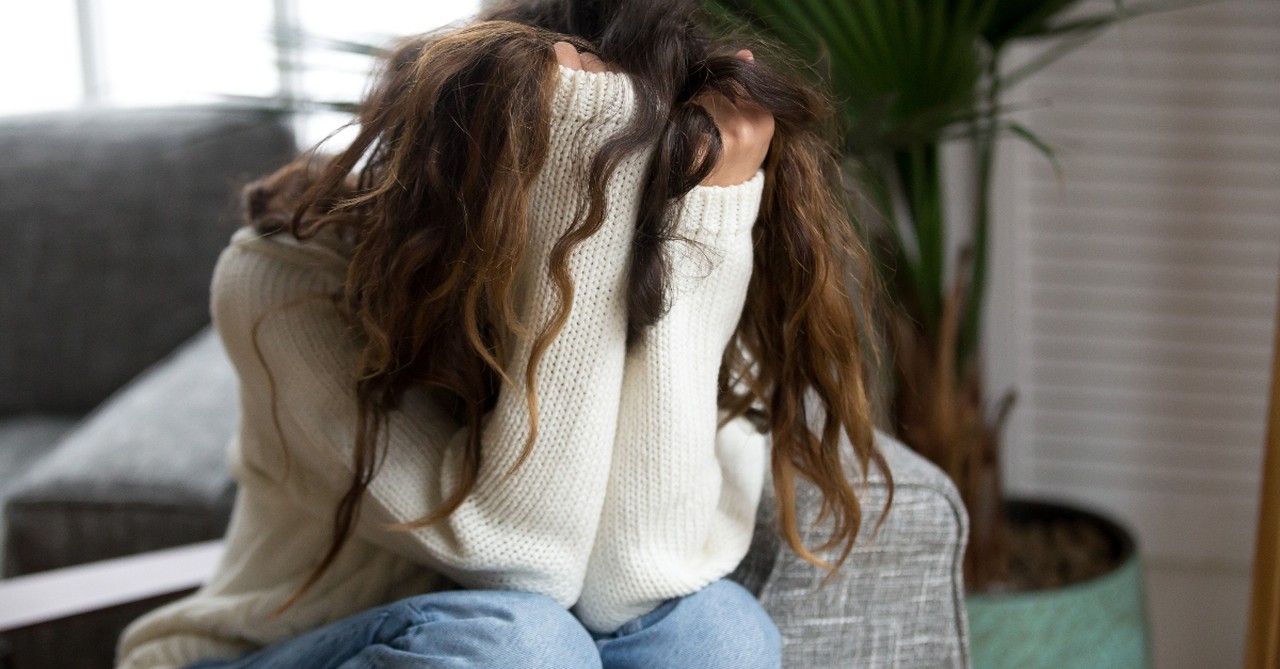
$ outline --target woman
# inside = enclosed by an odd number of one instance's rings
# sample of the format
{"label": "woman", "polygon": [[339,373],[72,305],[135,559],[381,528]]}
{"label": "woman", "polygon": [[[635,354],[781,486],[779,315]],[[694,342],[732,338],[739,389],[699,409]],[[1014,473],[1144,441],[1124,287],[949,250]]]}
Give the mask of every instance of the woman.
{"label": "woman", "polygon": [[[814,563],[838,568],[858,531],[860,511],[839,447],[846,433],[863,468],[881,462],[871,443],[854,309],[844,283],[850,269],[865,271],[840,206],[825,100],[809,89],[709,37],[691,0],[511,2],[464,28],[411,40],[394,53],[359,113],[360,135],[333,159],[297,162],[249,192],[250,220],[219,259],[212,288],[214,322],[240,378],[242,423],[229,451],[239,490],[222,565],[202,590],[135,621],[120,640],[121,667],[780,667],[779,633],[754,597],[724,578],[747,553],[768,458],[785,537]],[[795,475],[817,483],[835,531],[824,549],[840,547],[835,565],[827,565],[801,543],[795,516]]]}

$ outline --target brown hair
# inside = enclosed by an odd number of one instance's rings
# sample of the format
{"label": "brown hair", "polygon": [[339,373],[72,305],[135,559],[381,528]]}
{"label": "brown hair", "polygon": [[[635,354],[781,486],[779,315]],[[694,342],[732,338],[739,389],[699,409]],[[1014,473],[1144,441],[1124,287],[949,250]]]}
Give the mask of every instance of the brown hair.
{"label": "brown hair", "polygon": [[[735,99],[750,98],[773,113],[777,128],[765,166],[766,190],[756,227],[754,267],[745,309],[722,363],[720,403],[733,417],[752,413],[772,436],[772,470],[782,535],[793,549],[812,563],[838,569],[848,556],[861,526],[861,508],[851,479],[856,475],[840,449],[840,434],[847,433],[861,474],[888,467],[874,445],[863,369],[867,311],[872,297],[871,267],[851,228],[838,168],[832,105],[816,88],[767,64],[748,64],[733,55],[744,43],[711,38],[694,1],[652,0],[619,3],[555,0],[510,2],[463,29],[413,38],[392,51],[358,114],[359,134],[346,151],[298,173],[313,180],[294,209],[287,231],[302,240],[329,226],[347,231],[356,242],[345,285],[345,307],[364,342],[356,391],[358,407],[353,481],[335,511],[333,541],[314,572],[282,609],[287,608],[328,569],[349,536],[363,495],[374,475],[380,429],[404,392],[413,385],[429,386],[469,431],[460,484],[431,515],[396,529],[423,527],[449,516],[472,491],[480,468],[480,418],[493,406],[503,380],[504,343],[514,337],[535,336],[525,384],[530,389],[541,356],[567,319],[573,288],[566,261],[576,246],[598,230],[604,218],[604,187],[620,160],[658,139],[642,195],[628,289],[629,339],[636,339],[665,313],[669,273],[665,258],[676,203],[708,174],[722,151],[713,121],[693,98],[712,89]],[[596,54],[630,76],[642,103],[632,124],[598,151],[588,172],[589,205],[554,249],[548,270],[560,293],[560,308],[549,325],[534,335],[512,308],[514,274],[528,235],[527,211],[531,184],[548,151],[549,109],[555,69],[552,44],[559,39]],[[802,541],[796,510],[797,475],[812,481],[823,494],[819,521],[831,520],[831,535],[817,550],[841,547],[833,565],[819,558]],[[533,427],[524,451],[531,449],[537,427],[537,397],[527,397]]]}

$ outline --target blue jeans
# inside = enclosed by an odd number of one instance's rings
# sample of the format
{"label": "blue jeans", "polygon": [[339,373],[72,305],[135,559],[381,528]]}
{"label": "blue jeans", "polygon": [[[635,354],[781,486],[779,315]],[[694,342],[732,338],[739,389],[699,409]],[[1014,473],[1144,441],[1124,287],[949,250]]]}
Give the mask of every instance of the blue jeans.
{"label": "blue jeans", "polygon": [[611,634],[590,634],[569,612],[545,596],[519,592],[464,590],[425,594],[372,609],[231,660],[206,660],[190,665],[187,669],[542,669],[781,669],[781,640],[778,630],[754,596],[733,581],[720,580],[691,595],[667,601],[656,610],[632,620]]}

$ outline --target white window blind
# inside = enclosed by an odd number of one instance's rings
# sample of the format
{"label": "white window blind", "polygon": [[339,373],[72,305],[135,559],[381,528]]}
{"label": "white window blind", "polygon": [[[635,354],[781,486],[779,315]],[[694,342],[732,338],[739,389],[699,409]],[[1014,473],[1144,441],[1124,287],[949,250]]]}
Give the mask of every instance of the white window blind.
{"label": "white window blind", "polygon": [[[1019,148],[1004,167],[996,246],[999,280],[992,293],[992,327],[1009,330],[991,335],[987,357],[1016,352],[993,363],[994,389],[1011,382],[1019,389],[1020,402],[1008,436],[1011,488],[1087,503],[1116,515],[1136,530],[1150,569],[1159,667],[1239,665],[1246,601],[1235,611],[1232,596],[1246,590],[1255,524],[1280,258],[1280,3],[1239,0],[1136,18],[1012,91],[1012,100],[1032,107],[1023,120],[1057,148],[1063,169],[1061,180],[1035,152]],[[1177,639],[1178,605],[1158,589],[1184,587],[1194,578],[1226,579],[1231,596],[1219,602],[1223,616],[1208,615],[1198,639]],[[1231,652],[1204,665],[1178,644]]]}

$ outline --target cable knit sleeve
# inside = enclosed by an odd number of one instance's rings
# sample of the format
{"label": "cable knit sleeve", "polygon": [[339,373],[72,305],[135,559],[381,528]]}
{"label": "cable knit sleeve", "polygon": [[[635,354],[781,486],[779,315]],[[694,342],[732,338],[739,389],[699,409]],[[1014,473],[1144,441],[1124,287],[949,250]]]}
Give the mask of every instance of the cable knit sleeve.
{"label": "cable knit sleeve", "polygon": [[748,550],[764,474],[764,439],[742,418],[718,429],[717,386],[721,357],[740,317],[753,264],[752,227],[758,214],[764,178],[759,172],[751,180],[733,187],[698,187],[685,197],[675,232],[690,241],[669,243],[674,275],[670,310],[633,348],[626,361],[617,437],[602,519],[582,595],[574,611],[588,628],[609,632],[634,617],[647,613],[668,598],[689,594],[732,571]]}
{"label": "cable knit sleeve", "polygon": [[[466,433],[417,388],[407,392],[385,426],[386,450],[362,504],[358,535],[438,571],[466,587],[522,590],[546,594],[567,607],[577,600],[600,519],[615,434],[625,354],[625,276],[643,170],[648,157],[641,152],[622,161],[607,187],[608,213],[601,229],[577,248],[568,261],[575,288],[569,320],[545,354],[537,372],[539,423],[532,454],[512,476],[506,477],[524,447],[530,425],[523,380],[532,342],[518,341],[503,366],[516,386],[503,388],[482,429],[483,465],[473,494],[447,520],[410,532],[385,530],[385,524],[417,520],[435,510],[455,487]],[[232,464],[243,482],[272,486],[327,516],[350,483],[356,418],[355,369],[359,349],[331,296],[340,293],[346,259],[317,243],[255,236],[245,229],[220,259],[213,286],[214,321],[242,381],[243,424]],[[531,201],[531,238],[519,276],[521,317],[536,330],[551,318],[559,297],[546,273],[551,247],[575,221],[584,197],[584,167],[602,144],[625,126],[635,109],[635,93],[624,74],[574,72],[561,66],[554,92],[549,156],[534,184]]]}

